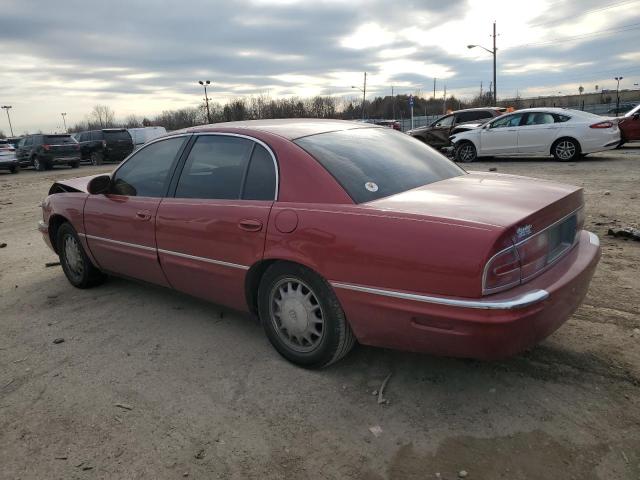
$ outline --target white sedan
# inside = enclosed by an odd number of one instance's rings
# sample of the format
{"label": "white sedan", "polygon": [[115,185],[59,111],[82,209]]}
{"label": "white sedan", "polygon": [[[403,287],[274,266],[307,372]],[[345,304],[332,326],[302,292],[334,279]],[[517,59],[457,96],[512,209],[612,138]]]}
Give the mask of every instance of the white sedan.
{"label": "white sedan", "polygon": [[576,110],[556,108],[530,108],[503,115],[485,124],[481,127],[458,133],[450,137],[454,147],[455,159],[461,162],[473,162],[477,157],[487,156],[506,155],[510,156],[553,155],[558,161],[571,161],[587,154],[616,148],[621,140],[617,119],[611,119]]}

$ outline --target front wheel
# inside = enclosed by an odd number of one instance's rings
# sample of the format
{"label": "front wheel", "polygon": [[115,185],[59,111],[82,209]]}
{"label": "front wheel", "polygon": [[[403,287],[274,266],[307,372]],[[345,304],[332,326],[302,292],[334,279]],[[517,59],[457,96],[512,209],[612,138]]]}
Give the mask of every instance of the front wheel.
{"label": "front wheel", "polygon": [[57,234],[57,249],[59,254],[60,262],[66,277],[73,286],[83,289],[91,287],[100,283],[104,280],[104,274],[93,265],[87,256],[83,248],[79,238],[74,228],[68,223],[64,223],[59,228]]}
{"label": "front wheel", "polygon": [[555,142],[552,147],[552,152],[551,152],[556,160],[565,162],[577,160],[580,156],[580,147],[577,141],[573,139],[569,138],[562,138]]}
{"label": "front wheel", "polygon": [[470,163],[477,159],[477,152],[476,148],[474,144],[468,141],[465,141],[455,146],[454,157],[456,161],[464,163]]}
{"label": "front wheel", "polygon": [[288,262],[279,262],[268,268],[261,281],[258,293],[259,315],[267,337],[278,352],[289,361],[305,368],[322,368],[341,359],[351,350],[355,342],[355,338],[337,298],[327,281],[306,267]]}
{"label": "front wheel", "polygon": [[100,152],[92,152],[91,155],[91,164],[95,166],[98,166],[103,164],[103,154]]}
{"label": "front wheel", "polygon": [[45,163],[41,161],[40,160],[36,155],[33,159],[33,166],[35,170],[40,171],[44,171],[46,167]]}

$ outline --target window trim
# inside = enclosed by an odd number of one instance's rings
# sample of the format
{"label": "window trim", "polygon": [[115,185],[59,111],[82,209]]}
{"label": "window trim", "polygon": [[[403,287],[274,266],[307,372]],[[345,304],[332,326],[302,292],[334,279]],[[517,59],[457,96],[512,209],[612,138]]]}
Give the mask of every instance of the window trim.
{"label": "window trim", "polygon": [[[255,200],[246,200],[242,198],[244,191],[244,185],[256,143],[265,148],[271,157],[275,173],[275,188],[273,200],[260,200],[263,201],[278,201],[279,195],[279,182],[280,178],[277,158],[270,146],[261,140],[249,135],[244,134],[221,132],[198,132],[192,134],[192,139],[188,144],[180,158],[178,166],[170,183],[169,191],[166,196],[169,198],[179,198],[175,196],[177,188],[177,184],[182,173],[188,157],[198,137],[203,136],[221,136],[243,138],[255,142],[249,155],[249,159],[243,173],[241,187],[240,198],[232,201],[257,201]],[[208,201],[217,199],[203,199]],[[223,201],[226,199],[218,199]]]}

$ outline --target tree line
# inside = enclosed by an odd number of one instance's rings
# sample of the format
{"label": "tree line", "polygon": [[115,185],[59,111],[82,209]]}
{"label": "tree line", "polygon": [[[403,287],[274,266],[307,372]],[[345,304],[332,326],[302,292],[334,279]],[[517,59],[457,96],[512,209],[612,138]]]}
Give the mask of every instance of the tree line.
{"label": "tree line", "polygon": [[[272,98],[267,95],[235,98],[223,104],[216,102],[209,102],[209,115],[212,123],[246,120],[288,118],[320,118],[354,120],[362,118],[362,101],[358,100],[331,96],[318,96],[307,98],[294,97],[284,98]],[[114,112],[108,105],[96,105],[84,120],[71,126],[68,132],[74,132],[105,128],[132,128],[148,126],[162,126],[170,131],[209,123],[205,103],[195,107],[190,107],[173,110],[166,110],[154,116],[143,116],[132,114],[118,121]],[[364,119],[401,119],[411,117],[409,95],[403,94],[394,96],[376,97],[364,103]],[[460,100],[452,96],[445,101],[441,98],[427,98],[417,95],[413,97],[414,116],[439,115],[451,110],[491,104],[490,93],[467,101]]]}

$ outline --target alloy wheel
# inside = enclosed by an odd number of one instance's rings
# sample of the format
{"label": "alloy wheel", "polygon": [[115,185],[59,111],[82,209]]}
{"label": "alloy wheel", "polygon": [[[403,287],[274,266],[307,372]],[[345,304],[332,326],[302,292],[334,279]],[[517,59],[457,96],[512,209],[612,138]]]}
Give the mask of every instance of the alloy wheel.
{"label": "alloy wheel", "polygon": [[576,151],[576,147],[574,143],[568,140],[564,140],[559,142],[556,146],[555,151],[557,156],[562,160],[570,160],[575,155]]}
{"label": "alloy wheel", "polygon": [[465,143],[459,147],[458,152],[458,156],[459,160],[466,163],[471,162],[475,159],[476,155],[475,147],[469,143]]}
{"label": "alloy wheel", "polygon": [[271,290],[269,300],[271,321],[279,338],[292,350],[303,353],[313,351],[321,343],[324,333],[324,313],[316,295],[307,284],[296,278],[288,277],[276,282]]}

